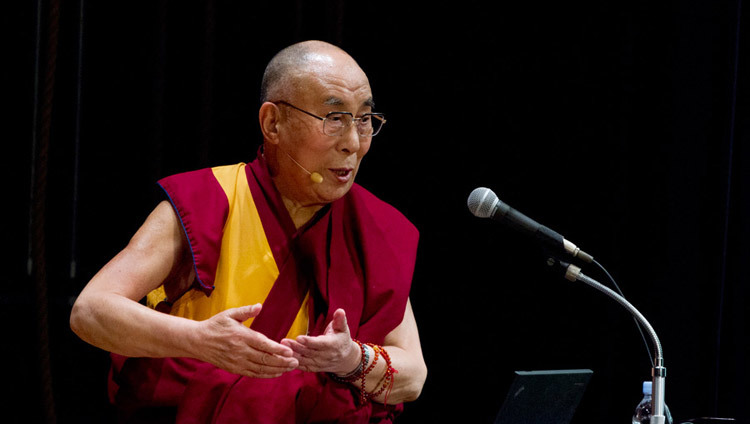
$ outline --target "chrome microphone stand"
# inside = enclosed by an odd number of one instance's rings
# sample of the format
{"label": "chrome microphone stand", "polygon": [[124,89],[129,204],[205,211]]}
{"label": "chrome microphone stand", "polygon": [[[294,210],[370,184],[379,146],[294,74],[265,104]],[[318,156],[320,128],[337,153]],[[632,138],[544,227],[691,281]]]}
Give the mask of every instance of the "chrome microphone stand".
{"label": "chrome microphone stand", "polygon": [[650,424],[665,424],[666,419],[664,409],[665,402],[664,399],[666,371],[661,343],[655,331],[651,325],[641,313],[629,302],[623,297],[607,287],[582,273],[580,267],[551,257],[548,260],[548,265],[558,265],[564,269],[564,277],[570,281],[580,281],[602,292],[617,302],[628,310],[648,333],[653,343],[654,349],[654,354],[652,372],[652,414]]}

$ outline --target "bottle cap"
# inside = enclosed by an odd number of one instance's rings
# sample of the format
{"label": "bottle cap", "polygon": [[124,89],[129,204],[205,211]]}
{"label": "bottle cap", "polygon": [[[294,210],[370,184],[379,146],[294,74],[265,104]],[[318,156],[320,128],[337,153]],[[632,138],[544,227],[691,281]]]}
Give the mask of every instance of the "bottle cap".
{"label": "bottle cap", "polygon": [[643,383],[642,390],[644,395],[651,395],[652,393],[652,381],[644,381]]}

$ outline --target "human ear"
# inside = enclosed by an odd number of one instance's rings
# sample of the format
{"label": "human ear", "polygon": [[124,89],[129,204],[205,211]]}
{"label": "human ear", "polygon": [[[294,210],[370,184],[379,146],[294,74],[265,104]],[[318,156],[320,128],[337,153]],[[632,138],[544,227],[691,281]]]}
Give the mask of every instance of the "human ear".
{"label": "human ear", "polygon": [[280,110],[276,105],[270,102],[266,102],[261,105],[259,112],[259,121],[262,134],[263,132],[264,139],[273,144],[278,144],[279,127],[280,117]]}

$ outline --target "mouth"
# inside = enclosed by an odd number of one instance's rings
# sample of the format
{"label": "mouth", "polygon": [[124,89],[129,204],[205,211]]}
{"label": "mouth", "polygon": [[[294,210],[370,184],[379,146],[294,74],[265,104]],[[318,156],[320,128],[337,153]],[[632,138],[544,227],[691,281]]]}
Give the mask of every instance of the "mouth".
{"label": "mouth", "polygon": [[329,168],[329,170],[336,180],[343,183],[348,182],[353,176],[353,168]]}

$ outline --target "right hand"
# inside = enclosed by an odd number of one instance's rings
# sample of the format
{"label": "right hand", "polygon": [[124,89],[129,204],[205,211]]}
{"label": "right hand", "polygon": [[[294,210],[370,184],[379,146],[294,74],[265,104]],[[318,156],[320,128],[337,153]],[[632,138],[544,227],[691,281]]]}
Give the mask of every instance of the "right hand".
{"label": "right hand", "polygon": [[299,366],[298,360],[294,358],[292,349],[279,343],[272,341],[264,335],[245,326],[243,322],[258,315],[263,305],[257,304],[225,310],[200,323],[199,331],[196,333],[197,339],[195,356],[218,367],[233,373],[256,378],[273,378],[295,369]]}

